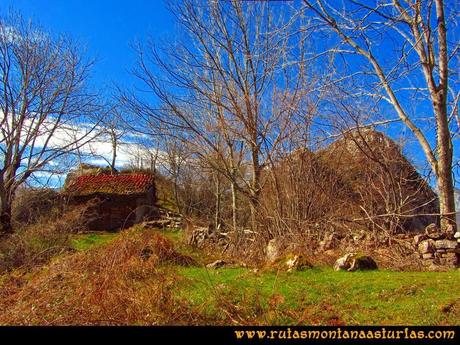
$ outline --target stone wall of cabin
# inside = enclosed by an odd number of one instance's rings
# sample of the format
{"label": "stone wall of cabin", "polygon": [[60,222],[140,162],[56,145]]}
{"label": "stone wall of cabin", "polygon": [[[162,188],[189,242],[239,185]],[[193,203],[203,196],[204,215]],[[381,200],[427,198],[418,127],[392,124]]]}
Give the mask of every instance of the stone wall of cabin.
{"label": "stone wall of cabin", "polygon": [[155,199],[153,194],[149,193],[139,195],[123,195],[107,194],[94,196],[76,196],[72,198],[71,203],[76,205],[94,201],[94,205],[88,209],[87,214],[89,220],[88,229],[94,231],[106,231],[117,230],[129,227],[144,220],[153,218],[156,214]]}

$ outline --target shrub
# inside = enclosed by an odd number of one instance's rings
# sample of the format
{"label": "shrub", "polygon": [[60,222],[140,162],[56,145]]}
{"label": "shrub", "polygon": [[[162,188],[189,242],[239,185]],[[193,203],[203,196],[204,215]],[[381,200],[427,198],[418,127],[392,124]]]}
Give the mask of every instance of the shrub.
{"label": "shrub", "polygon": [[81,207],[75,207],[62,213],[51,214],[49,217],[43,216],[34,223],[17,228],[15,233],[0,242],[0,272],[7,271],[19,267],[30,268],[34,266],[41,265],[49,261],[54,256],[72,250],[70,240],[71,234],[85,229],[87,218],[85,215],[86,206]]}
{"label": "shrub", "polygon": [[168,264],[176,264],[181,261],[183,265],[189,265],[193,260],[175,251],[172,242],[160,235],[131,229],[120,234],[119,238],[107,244],[89,250],[58,258],[45,267],[32,273],[22,281],[18,282],[14,275],[9,275],[9,280],[3,283],[0,301],[0,324],[43,324],[43,320],[52,325],[66,325],[70,324],[87,325],[97,324],[102,325],[140,324],[144,325],[167,324],[191,324],[200,322],[199,317],[184,303],[173,297],[174,290],[179,278]]}
{"label": "shrub", "polygon": [[56,190],[49,188],[22,188],[17,192],[12,209],[12,216],[13,224],[17,229],[36,222],[44,217],[49,219],[54,215],[56,215],[62,212],[65,206],[61,195]]}

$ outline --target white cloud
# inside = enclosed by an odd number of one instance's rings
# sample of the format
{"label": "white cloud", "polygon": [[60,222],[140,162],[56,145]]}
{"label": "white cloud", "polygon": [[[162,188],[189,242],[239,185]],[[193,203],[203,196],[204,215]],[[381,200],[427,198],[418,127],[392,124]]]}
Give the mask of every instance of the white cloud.
{"label": "white cloud", "polygon": [[[79,153],[82,161],[87,163],[104,167],[108,165],[112,158],[112,144],[109,136],[101,133],[103,128],[92,128],[95,126],[87,123],[75,124],[69,123],[54,130],[52,118],[39,127],[39,134],[34,143],[35,151],[39,150],[45,145],[50,149],[60,150],[62,148],[70,145],[72,149],[79,148],[71,153],[75,155]],[[120,168],[131,163],[139,165],[140,159],[135,159],[141,157],[144,168],[149,164],[148,158],[155,152],[138,143],[145,140],[147,137],[130,134],[119,140],[117,147],[116,167]],[[58,185],[62,182],[65,176],[65,171],[69,168],[76,168],[68,165],[70,160],[65,161],[60,158],[51,160],[42,170],[35,172],[32,180],[45,181],[50,178]],[[33,126],[33,120],[28,118],[23,126],[23,130],[21,136],[21,141],[23,145],[25,144],[28,130]],[[6,131],[11,130],[12,119],[9,117],[8,124],[3,123],[2,128]],[[4,145],[4,138],[1,130],[0,133],[0,147]],[[0,110],[0,123],[3,118],[3,115]],[[23,161],[25,166],[27,157],[24,157]],[[79,160],[73,159],[73,165]],[[78,139],[79,144],[72,144]],[[164,156],[160,152],[160,157]]]}

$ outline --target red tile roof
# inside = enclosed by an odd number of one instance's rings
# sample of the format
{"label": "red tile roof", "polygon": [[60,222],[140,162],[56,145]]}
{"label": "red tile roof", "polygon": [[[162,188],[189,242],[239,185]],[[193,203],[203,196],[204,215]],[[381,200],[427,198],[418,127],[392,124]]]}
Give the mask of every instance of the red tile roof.
{"label": "red tile roof", "polygon": [[65,189],[65,193],[80,196],[96,194],[114,194],[125,195],[146,193],[154,184],[154,179],[153,175],[136,173],[138,174],[124,174],[112,175],[108,174],[90,175],[84,175],[75,177]]}

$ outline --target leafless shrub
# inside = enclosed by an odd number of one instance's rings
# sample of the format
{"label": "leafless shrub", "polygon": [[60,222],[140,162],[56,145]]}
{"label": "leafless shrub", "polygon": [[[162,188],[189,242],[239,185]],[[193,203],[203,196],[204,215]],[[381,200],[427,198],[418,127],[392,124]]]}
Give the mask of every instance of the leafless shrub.
{"label": "leafless shrub", "polygon": [[382,235],[386,237],[403,232],[415,232],[423,230],[428,224],[436,222],[436,215],[438,211],[436,195],[412,165],[404,156],[400,147],[390,139],[381,133],[373,130],[358,129],[354,131],[346,133],[343,139],[336,142],[321,152],[322,159],[328,162],[342,181],[350,187],[349,203],[354,205],[354,210],[348,211],[348,218],[355,223],[373,232],[375,237]]}
{"label": "leafless shrub", "polygon": [[[263,198],[261,218],[268,229],[266,235],[272,238],[289,234],[300,233],[307,235],[321,236],[320,230],[326,230],[327,224],[341,219],[350,212],[350,205],[347,201],[351,189],[341,179],[332,168],[313,153],[305,149],[300,149],[278,162],[270,173],[272,177],[269,184],[267,183],[263,192]],[[319,230],[318,224],[322,224]]]}
{"label": "leafless shrub", "polygon": [[30,268],[41,265],[49,261],[53,256],[67,252],[72,250],[70,241],[71,235],[77,232],[85,230],[88,219],[87,209],[90,204],[77,207],[70,208],[62,212],[53,213],[48,216],[41,215],[40,219],[33,223],[25,225],[12,235],[0,242],[0,272],[9,270],[20,267],[26,268]]}
{"label": "leafless shrub", "polygon": [[[121,325],[140,324],[144,325],[167,324],[189,324],[200,323],[200,316],[194,313],[185,305],[173,297],[174,288],[179,278],[163,264],[190,265],[191,259],[175,251],[171,242],[160,235],[149,232],[139,232],[133,229],[122,233],[120,237],[106,246],[60,258],[42,270],[35,272],[19,287],[14,278],[3,286],[4,295],[0,303],[0,324],[41,324],[62,325],[76,324],[81,325]],[[32,302],[35,307],[30,309]]]}
{"label": "leafless shrub", "polygon": [[50,214],[56,214],[63,211],[65,206],[64,201],[58,192],[50,188],[23,188],[18,191],[13,204],[12,213],[12,220],[15,227],[25,226],[33,223],[44,217],[51,218]]}

